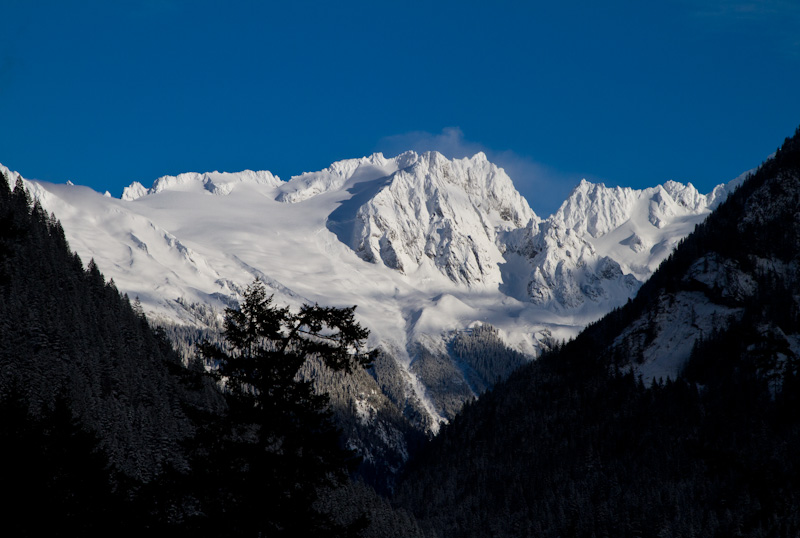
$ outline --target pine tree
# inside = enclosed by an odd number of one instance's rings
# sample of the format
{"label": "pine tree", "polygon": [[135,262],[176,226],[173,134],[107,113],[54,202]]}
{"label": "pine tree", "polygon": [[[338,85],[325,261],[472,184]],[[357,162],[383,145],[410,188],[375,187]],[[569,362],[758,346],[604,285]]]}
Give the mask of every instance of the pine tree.
{"label": "pine tree", "polygon": [[221,421],[206,429],[208,446],[206,463],[194,468],[208,474],[205,483],[213,497],[207,511],[209,520],[224,527],[213,531],[248,536],[280,534],[290,536],[331,535],[348,530],[335,527],[327,516],[314,509],[320,488],[342,485],[347,479],[348,465],[353,463],[352,453],[339,447],[339,433],[332,423],[327,394],[315,394],[311,382],[298,379],[298,371],[309,358],[317,356],[331,369],[348,371],[370,365],[375,354],[364,349],[368,331],[354,321],[354,307],[344,309],[305,305],[297,313],[275,306],[261,281],[257,280],[246,290],[239,310],[226,309],[225,331],[226,347],[204,342],[200,347],[205,360],[219,365],[215,374],[225,388],[229,408]]}

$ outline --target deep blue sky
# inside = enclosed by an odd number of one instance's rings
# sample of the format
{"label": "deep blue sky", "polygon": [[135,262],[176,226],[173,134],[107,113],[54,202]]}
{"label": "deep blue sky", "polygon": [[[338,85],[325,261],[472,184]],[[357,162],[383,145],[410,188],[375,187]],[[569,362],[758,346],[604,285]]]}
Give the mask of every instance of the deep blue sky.
{"label": "deep blue sky", "polygon": [[647,2],[468,2],[399,2],[113,1],[73,1],[0,0],[0,162],[28,177],[57,182],[68,180],[119,196],[123,187],[136,179],[149,186],[160,175],[190,171],[267,169],[287,179],[294,174],[323,168],[333,161],[383,151],[389,156],[407,149],[439,149],[452,158],[482,150],[507,170],[535,210],[548,215],[582,177],[615,185],[645,187],[671,179],[692,182],[703,192],[757,165],[800,125],[800,2],[715,0]]}

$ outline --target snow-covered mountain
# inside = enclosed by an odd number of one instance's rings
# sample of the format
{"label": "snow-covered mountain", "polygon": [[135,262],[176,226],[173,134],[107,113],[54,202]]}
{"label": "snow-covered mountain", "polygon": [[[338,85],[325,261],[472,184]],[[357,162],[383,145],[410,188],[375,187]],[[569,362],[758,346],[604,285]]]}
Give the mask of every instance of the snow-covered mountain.
{"label": "snow-covered mountain", "polygon": [[744,174],[726,185],[720,185],[707,195],[700,194],[691,183],[686,185],[673,181],[649,189],[611,188],[583,180],[572,192],[556,213],[541,223],[532,222],[524,228],[511,231],[505,238],[507,263],[517,262],[504,280],[506,293],[559,312],[584,313],[591,317],[623,304],[651,274],[680,241],[744,179]]}
{"label": "snow-covered mountain", "polygon": [[555,214],[542,221],[530,208],[506,174],[480,153],[470,158],[450,160],[440,154],[407,152],[391,159],[380,154],[335,163],[325,170],[301,174],[285,182],[267,172],[185,174],[158,178],[149,190],[135,182],[117,199],[80,186],[27,181],[31,194],[61,221],[71,246],[86,261],[93,258],[101,271],[132,299],[138,297],[149,316],[159,322],[203,326],[225,307],[234,304],[245,286],[258,276],[274,291],[277,303],[315,302],[336,306],[356,305],[359,320],[371,330],[371,345],[381,346],[393,361],[394,381],[378,380],[383,386],[403,386],[391,396],[398,407],[421,416],[432,430],[477,391],[463,363],[453,356],[450,344],[456,334],[481,324],[491,324],[505,344],[532,357],[555,340],[573,336],[585,325],[627,301],[680,240],[702,221],[740,179],[703,196],[693,186],[672,182],[642,191],[581,182]]}
{"label": "snow-covered mountain", "polygon": [[497,238],[498,233],[518,228],[530,221],[539,220],[502,170],[488,162],[481,152],[471,159],[450,161],[438,153],[428,153],[420,156],[405,154],[406,159],[413,158],[413,163],[387,177],[385,182],[374,182],[353,192],[354,196],[328,216],[328,228],[367,262],[380,263],[403,274],[417,272],[421,269],[440,272],[456,283],[474,287],[481,285],[491,288],[497,287],[501,281],[499,266],[503,261]]}

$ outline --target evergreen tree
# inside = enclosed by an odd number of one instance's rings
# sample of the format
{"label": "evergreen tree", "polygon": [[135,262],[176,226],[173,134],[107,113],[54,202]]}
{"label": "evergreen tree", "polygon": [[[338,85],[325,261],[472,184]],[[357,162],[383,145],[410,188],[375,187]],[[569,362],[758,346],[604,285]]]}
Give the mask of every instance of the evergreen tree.
{"label": "evergreen tree", "polygon": [[215,374],[225,387],[228,407],[224,417],[206,427],[198,456],[206,459],[205,464],[194,464],[196,479],[209,497],[201,500],[206,518],[200,527],[214,535],[266,535],[309,536],[323,532],[328,536],[352,531],[335,526],[329,517],[313,508],[321,487],[339,486],[346,482],[349,465],[353,463],[352,453],[339,447],[339,433],[332,423],[327,395],[314,393],[311,382],[301,380],[297,373],[310,357],[319,357],[330,369],[348,371],[370,365],[375,355],[363,348],[369,332],[354,321],[354,307],[344,309],[305,305],[297,313],[274,306],[261,281],[256,280],[246,291],[239,310],[226,309],[225,332],[226,346],[207,343],[200,345],[204,358],[218,366]]}

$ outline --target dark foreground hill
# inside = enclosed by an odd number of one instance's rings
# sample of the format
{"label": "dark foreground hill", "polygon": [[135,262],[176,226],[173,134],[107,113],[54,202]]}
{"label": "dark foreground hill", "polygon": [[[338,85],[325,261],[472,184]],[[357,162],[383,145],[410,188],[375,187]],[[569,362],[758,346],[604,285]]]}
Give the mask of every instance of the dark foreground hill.
{"label": "dark foreground hill", "polygon": [[[800,130],[675,251],[630,303],[590,327],[576,339],[522,369],[466,409],[429,445],[399,488],[395,502],[413,511],[425,529],[447,536],[657,537],[768,536],[795,537],[800,535],[800,309]],[[646,386],[639,372],[654,364],[672,366],[672,378],[649,380]],[[670,328],[684,327],[668,346]],[[688,340],[690,344],[684,358],[677,350]]]}
{"label": "dark foreground hill", "polygon": [[212,409],[220,403],[217,391],[194,371],[198,384],[191,388],[181,380],[190,375],[163,335],[153,331],[142,314],[118,293],[112,282],[106,282],[93,263],[85,270],[80,259],[69,251],[61,225],[30,200],[19,180],[12,192],[5,176],[0,179],[0,405],[3,410],[0,449],[2,484],[8,500],[0,507],[16,535],[38,535],[46,528],[60,528],[62,533],[92,534],[120,515],[124,500],[123,483],[147,483],[166,468],[187,469],[187,462],[180,444],[193,433],[193,426],[185,411],[187,405]]}

